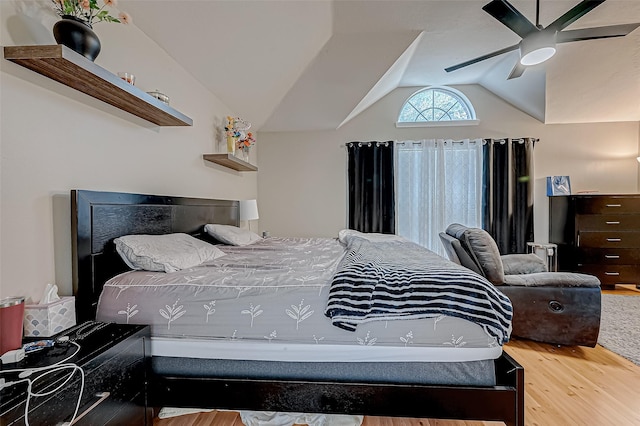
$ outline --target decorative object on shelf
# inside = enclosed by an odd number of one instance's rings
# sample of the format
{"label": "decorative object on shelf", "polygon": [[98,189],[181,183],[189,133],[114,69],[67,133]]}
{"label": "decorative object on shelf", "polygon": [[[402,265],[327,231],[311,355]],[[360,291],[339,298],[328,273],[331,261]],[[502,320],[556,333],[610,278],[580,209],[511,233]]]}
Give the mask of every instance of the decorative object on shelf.
{"label": "decorative object on shelf", "polygon": [[100,40],[93,31],[93,24],[98,22],[131,23],[131,18],[126,12],[120,12],[117,18],[109,14],[109,10],[104,9],[108,6],[115,6],[117,0],[104,0],[104,4],[100,7],[96,0],[51,0],[54,8],[56,12],[62,19],[54,24],[53,33],[55,40],[60,44],[62,44],[81,54],[91,61],[95,60],[99,53],[101,48]]}
{"label": "decorative object on shelf", "polygon": [[92,29],[91,25],[73,16],[67,15],[63,15],[61,20],[54,24],[53,33],[56,42],[64,45],[81,54],[93,62],[101,50],[101,44],[99,39]]}
{"label": "decorative object on shelf", "polygon": [[558,196],[571,195],[570,179],[569,176],[548,176],[547,179],[547,196]]}
{"label": "decorative object on shelf", "polygon": [[170,98],[166,95],[158,91],[158,89],[157,89],[154,91],[147,92],[148,94],[166,104],[169,105],[169,102]]}
{"label": "decorative object on shelf", "polygon": [[227,116],[227,122],[224,128],[226,136],[227,146],[227,153],[234,155],[237,147],[237,142],[242,139],[242,140],[246,139],[245,131],[251,127],[251,123],[248,122],[240,118],[236,117]]}
{"label": "decorative object on shelf", "polygon": [[237,140],[236,147],[237,149],[242,155],[243,160],[249,162],[249,155],[250,149],[255,143],[255,139],[253,136],[252,132],[248,132],[245,137]]}
{"label": "decorative object on shelf", "polygon": [[131,73],[127,72],[118,72],[117,75],[123,80],[132,85],[135,85],[135,75]]}
{"label": "decorative object on shelf", "polygon": [[236,131],[234,126],[235,122],[234,118],[230,116],[227,116],[227,123],[224,128],[226,136],[227,146],[227,152],[233,155],[235,153],[235,149]]}

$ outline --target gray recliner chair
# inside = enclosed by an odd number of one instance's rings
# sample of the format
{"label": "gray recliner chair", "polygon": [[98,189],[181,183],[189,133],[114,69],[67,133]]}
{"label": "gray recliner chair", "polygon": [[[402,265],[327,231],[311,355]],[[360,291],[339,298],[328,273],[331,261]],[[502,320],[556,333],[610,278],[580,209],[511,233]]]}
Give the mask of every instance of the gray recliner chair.
{"label": "gray recliner chair", "polygon": [[458,224],[452,224],[440,236],[448,256],[452,261],[468,268],[485,277],[511,299],[513,307],[513,336],[549,343],[567,345],[596,346],[599,331],[601,310],[601,293],[599,280],[594,276],[576,273],[562,272],[548,272],[546,262],[534,254],[520,254],[500,255],[497,245],[491,236],[484,230],[477,228],[471,228]]}

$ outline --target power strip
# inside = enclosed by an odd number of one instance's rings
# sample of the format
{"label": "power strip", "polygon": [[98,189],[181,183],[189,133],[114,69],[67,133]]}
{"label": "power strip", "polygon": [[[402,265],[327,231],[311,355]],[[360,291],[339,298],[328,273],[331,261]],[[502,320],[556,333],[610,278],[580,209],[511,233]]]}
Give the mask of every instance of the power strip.
{"label": "power strip", "polygon": [[2,364],[7,364],[16,363],[23,360],[25,356],[25,350],[21,348],[20,349],[12,350],[7,352],[1,356],[0,357],[1,362],[2,360]]}

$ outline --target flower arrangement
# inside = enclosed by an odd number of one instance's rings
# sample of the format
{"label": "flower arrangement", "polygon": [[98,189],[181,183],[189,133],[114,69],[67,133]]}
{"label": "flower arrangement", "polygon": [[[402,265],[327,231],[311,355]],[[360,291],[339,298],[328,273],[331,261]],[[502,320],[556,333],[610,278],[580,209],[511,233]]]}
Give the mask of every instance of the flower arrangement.
{"label": "flower arrangement", "polygon": [[227,123],[224,128],[227,138],[238,138],[241,136],[240,132],[236,127],[236,119],[228,115],[227,119]]}
{"label": "flower arrangement", "polygon": [[51,0],[54,8],[57,14],[62,17],[71,16],[83,21],[91,27],[94,23],[103,22],[123,23],[126,24],[131,23],[131,16],[125,12],[120,12],[117,18],[110,14],[106,7],[115,7],[117,0],[103,0],[104,4],[100,7],[97,0]]}
{"label": "flower arrangement", "polygon": [[246,154],[248,154],[250,149],[255,143],[255,139],[253,136],[252,132],[248,132],[244,138],[237,139],[236,146],[237,149],[242,151]]}
{"label": "flower arrangement", "polygon": [[250,147],[255,144],[255,140],[251,132],[245,134],[245,130],[247,130],[251,127],[250,123],[240,118],[236,117],[226,116],[227,122],[224,128],[227,142],[227,152],[232,153],[233,154],[237,149],[248,155]]}

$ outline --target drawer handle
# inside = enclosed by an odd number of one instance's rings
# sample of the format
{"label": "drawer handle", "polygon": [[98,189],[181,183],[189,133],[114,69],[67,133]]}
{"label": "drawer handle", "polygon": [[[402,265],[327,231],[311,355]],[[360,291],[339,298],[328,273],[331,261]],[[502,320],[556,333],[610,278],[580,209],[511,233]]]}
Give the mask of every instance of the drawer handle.
{"label": "drawer handle", "polygon": [[618,255],[605,255],[605,258],[608,259],[618,259],[621,257]]}
{"label": "drawer handle", "polygon": [[94,396],[100,399],[97,400],[89,407],[75,418],[71,425],[75,424],[77,422],[83,417],[89,413],[96,407],[100,404],[110,396],[110,392],[103,392],[95,394],[97,395]]}
{"label": "drawer handle", "polygon": [[607,238],[607,241],[610,242],[620,242],[621,240],[621,238]]}
{"label": "drawer handle", "polygon": [[607,204],[606,207],[621,207],[621,204]]}
{"label": "drawer handle", "polygon": [[605,275],[610,276],[618,276],[621,274],[617,272],[605,272]]}
{"label": "drawer handle", "polygon": [[606,224],[609,225],[618,225],[621,223],[618,221],[607,221]]}

